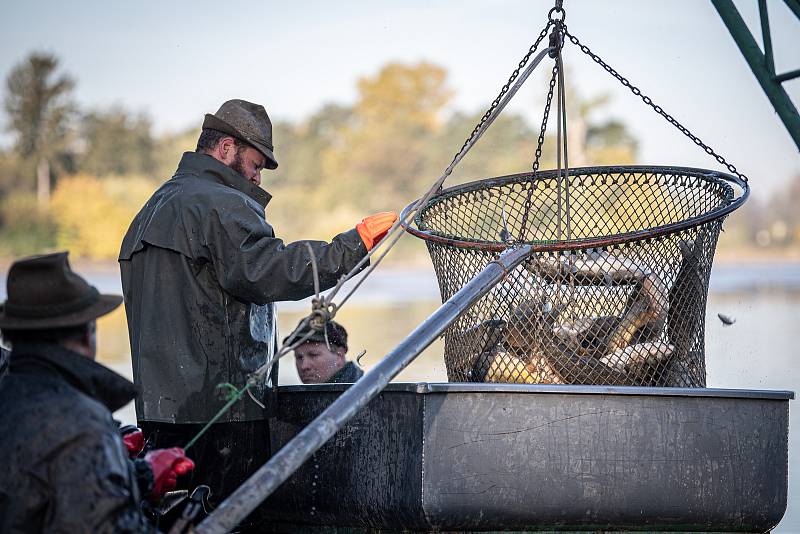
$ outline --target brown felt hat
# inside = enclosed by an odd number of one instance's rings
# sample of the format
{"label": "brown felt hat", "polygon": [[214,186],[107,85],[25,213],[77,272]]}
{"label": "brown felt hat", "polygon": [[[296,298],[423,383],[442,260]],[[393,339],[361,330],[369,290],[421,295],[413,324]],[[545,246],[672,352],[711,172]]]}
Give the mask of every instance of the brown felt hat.
{"label": "brown felt hat", "polygon": [[122,296],[100,294],[97,289],[72,270],[68,262],[68,251],[20,259],[11,265],[7,279],[7,300],[0,305],[0,328],[12,330],[39,330],[77,326],[82,325],[110,312],[121,304]]}
{"label": "brown felt hat", "polygon": [[278,167],[278,163],[273,153],[274,149],[272,139],[272,124],[263,106],[235,98],[224,103],[215,114],[206,114],[202,129],[214,129],[228,134],[251,145],[265,156],[267,161],[265,167],[270,170]]}

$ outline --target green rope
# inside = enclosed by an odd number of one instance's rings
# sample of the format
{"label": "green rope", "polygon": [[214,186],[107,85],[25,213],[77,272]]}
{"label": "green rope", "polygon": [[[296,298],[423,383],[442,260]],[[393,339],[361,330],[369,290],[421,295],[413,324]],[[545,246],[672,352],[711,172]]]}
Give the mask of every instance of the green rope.
{"label": "green rope", "polygon": [[215,423],[247,392],[254,382],[248,381],[246,385],[240,390],[230,383],[222,383],[217,385],[215,389],[226,390],[223,394],[227,401],[226,403],[215,415],[187,444],[184,448],[185,451],[195,444],[198,439]]}

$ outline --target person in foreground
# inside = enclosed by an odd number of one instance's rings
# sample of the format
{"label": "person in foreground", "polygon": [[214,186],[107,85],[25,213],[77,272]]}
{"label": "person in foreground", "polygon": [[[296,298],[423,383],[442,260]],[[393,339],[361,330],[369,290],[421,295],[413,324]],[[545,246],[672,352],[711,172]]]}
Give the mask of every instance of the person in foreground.
{"label": "person in foreground", "polygon": [[346,354],[348,350],[346,330],[339,324],[332,320],[326,323],[325,331],[315,332],[294,350],[296,368],[301,381],[305,384],[328,383],[353,383],[363,376],[364,372],[357,364],[346,359]]}
{"label": "person in foreground", "polygon": [[133,384],[95,361],[96,347],[95,320],[116,308],[123,300],[119,296],[101,294],[69,267],[67,252],[25,258],[12,264],[7,277],[7,300],[0,307],[0,328],[3,338],[12,348],[8,372],[0,382],[0,533],[35,532],[104,533],[154,532],[142,510],[143,498],[154,502],[175,486],[177,476],[192,470],[193,465],[178,448],[154,450],[136,462],[129,460],[130,443],[124,440],[111,414],[132,400],[137,392]]}
{"label": "person in foreground", "polygon": [[[218,386],[228,384],[242,388],[252,372],[263,366],[276,351],[277,337],[274,302],[303,299],[315,293],[311,254],[318,264],[321,289],[328,289],[361,261],[372,247],[385,236],[398,215],[386,212],[365,218],[356,227],[335,236],[331,242],[315,241],[282,242],[267,222],[265,211],[271,196],[260,187],[262,169],[277,169],[270,119],[262,106],[241,100],[229,100],[214,115],[206,114],[195,152],[185,152],[174,175],[157,190],[133,220],[121,246],[119,258],[132,353],[134,381],[144,392],[135,405],[139,425],[155,444],[193,439],[226,403]],[[213,503],[221,501],[270,457],[267,388],[269,380],[266,376],[204,432],[188,453],[204,462],[193,474],[192,482],[211,486]],[[298,214],[297,224],[313,214]]]}

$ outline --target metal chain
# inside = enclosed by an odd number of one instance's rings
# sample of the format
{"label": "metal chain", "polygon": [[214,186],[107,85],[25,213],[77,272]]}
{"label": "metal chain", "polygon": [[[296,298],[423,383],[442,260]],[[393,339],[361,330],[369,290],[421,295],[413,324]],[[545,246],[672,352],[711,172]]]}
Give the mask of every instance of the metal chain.
{"label": "metal chain", "polygon": [[621,75],[612,67],[605,62],[585,45],[581,43],[577,37],[573,35],[567,30],[565,24],[565,33],[571,42],[580,48],[580,50],[589,56],[635,95],[640,97],[643,102],[649,106],[671,124],[701,148],[709,155],[715,158],[717,162],[726,167],[728,171],[740,178],[746,185],[749,178],[737,170],[735,166],[730,163],[723,157],[717,154],[714,150],[693,134],[660,106],[654,103],[650,97],[642,93],[640,89],[630,83],[630,81]]}
{"label": "metal chain", "polygon": [[552,100],[554,93],[554,89],[558,70],[556,65],[553,66],[551,79],[549,83],[549,88],[546,99],[543,116],[534,159],[532,166],[532,170],[534,174],[539,170],[541,154],[546,132]]}
{"label": "metal chain", "polygon": [[[532,172],[534,176],[539,170],[540,162],[549,116],[558,69],[557,64],[552,68],[552,75],[549,84],[549,88],[544,109],[543,117],[534,158],[532,165]],[[532,181],[527,182],[528,189],[523,216],[520,228],[519,240],[524,241],[527,235],[528,227],[529,213],[532,206],[532,198],[533,192]]]}
{"label": "metal chain", "polygon": [[549,29],[555,22],[549,19],[548,22],[541,32],[534,43],[523,57],[518,64],[517,68],[513,71],[508,80],[492,103],[468,137],[453,159],[453,162],[472,140],[492,114],[498,105],[529,60],[540,44],[547,35]]}

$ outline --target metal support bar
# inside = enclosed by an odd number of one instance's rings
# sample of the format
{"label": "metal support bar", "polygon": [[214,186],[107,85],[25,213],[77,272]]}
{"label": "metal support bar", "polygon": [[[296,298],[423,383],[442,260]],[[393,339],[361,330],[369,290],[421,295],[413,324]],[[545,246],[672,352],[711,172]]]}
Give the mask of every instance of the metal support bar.
{"label": "metal support bar", "polygon": [[[731,0],[711,0],[751,69],[798,148],[800,151],[800,115],[788,95],[778,81],[773,80],[774,74],[769,71],[766,64],[766,59],[735,6]],[[787,5],[797,13],[790,0],[786,0]]]}
{"label": "metal support bar", "polygon": [[784,0],[785,3],[790,10],[792,10],[797,18],[800,19],[800,0]]}
{"label": "metal support bar", "polygon": [[774,80],[779,83],[799,77],[800,77],[800,68],[795,70],[791,71],[775,76]]}
{"label": "metal support bar", "polygon": [[354,384],[278,452],[231,495],[208,517],[194,531],[200,534],[222,534],[230,531],[286,480],[351,418],[385,388],[388,383],[408,365],[472,304],[485,295],[514,268],[532,254],[533,249],[529,244],[505,250],[497,260],[491,262],[477,275],[447,301],[369,372]]}
{"label": "metal support bar", "polygon": [[764,47],[765,65],[767,69],[772,75],[774,78],[775,72],[774,61],[772,44],[768,13],[766,0],[759,0],[759,10],[762,33],[762,39]]}

